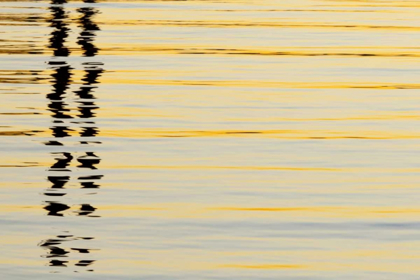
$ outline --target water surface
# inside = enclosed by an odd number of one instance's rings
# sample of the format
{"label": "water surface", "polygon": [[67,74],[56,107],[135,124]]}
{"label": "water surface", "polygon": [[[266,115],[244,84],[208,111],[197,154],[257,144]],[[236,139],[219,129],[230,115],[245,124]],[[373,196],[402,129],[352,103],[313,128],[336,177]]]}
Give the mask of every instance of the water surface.
{"label": "water surface", "polygon": [[340,1],[336,0],[116,1],[83,0],[22,1],[0,0],[0,252],[0,279],[306,279],[419,279],[420,219],[419,195],[420,99],[420,6],[418,1]]}

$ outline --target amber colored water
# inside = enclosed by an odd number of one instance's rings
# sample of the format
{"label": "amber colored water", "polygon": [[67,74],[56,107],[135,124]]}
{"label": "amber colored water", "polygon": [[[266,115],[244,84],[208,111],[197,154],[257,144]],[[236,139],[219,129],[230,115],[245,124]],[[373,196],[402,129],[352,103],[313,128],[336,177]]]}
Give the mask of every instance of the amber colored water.
{"label": "amber colored water", "polygon": [[29,279],[157,280],[236,279],[420,279],[420,114],[420,3],[416,0],[393,1],[387,0],[286,0],[94,1],[14,1],[0,0],[0,280]]}

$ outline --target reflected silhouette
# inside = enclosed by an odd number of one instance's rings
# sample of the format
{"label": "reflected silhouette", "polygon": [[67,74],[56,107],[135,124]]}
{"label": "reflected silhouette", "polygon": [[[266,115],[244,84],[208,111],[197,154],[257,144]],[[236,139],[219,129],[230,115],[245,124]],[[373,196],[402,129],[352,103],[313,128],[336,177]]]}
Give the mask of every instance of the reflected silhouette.
{"label": "reflected silhouette", "polygon": [[80,208],[81,209],[75,212],[80,216],[98,217],[100,216],[91,215],[96,211],[94,210],[98,209],[94,207],[89,204],[82,204]]}
{"label": "reflected silhouette", "polygon": [[56,158],[57,162],[51,166],[50,171],[69,171],[71,170],[66,169],[69,165],[73,157],[70,153],[64,152],[60,153],[57,154],[60,154],[64,157],[60,158]]}
{"label": "reflected silhouette", "polygon": [[[75,237],[72,235],[59,235],[55,237],[50,239],[40,242],[39,246],[47,250],[47,253],[42,257],[49,258],[55,258],[49,261],[49,266],[60,267],[67,267],[69,262],[70,261],[60,260],[63,258],[67,258],[71,252],[82,254],[87,254],[96,249],[84,248],[63,248],[63,243],[67,243],[72,241],[83,240],[88,240],[95,239],[92,237]],[[96,260],[83,260],[78,261],[74,266],[88,266],[94,263]]]}
{"label": "reflected silhouette", "polygon": [[95,165],[99,164],[101,160],[100,159],[99,157],[92,152],[86,152],[86,155],[82,156],[77,159],[78,162],[81,163],[81,164],[77,166],[80,168],[82,168],[97,169]]}
{"label": "reflected silhouette", "polygon": [[65,0],[55,0],[51,1],[52,5],[48,8],[51,12],[52,17],[49,21],[50,23],[50,27],[54,28],[54,30],[51,34],[49,48],[53,50],[55,57],[60,56],[68,56],[70,53],[69,49],[64,45],[65,41],[68,36],[69,29],[66,20],[68,18],[65,10],[62,5],[68,2]]}
{"label": "reflected silhouette", "polygon": [[55,189],[59,188],[63,188],[66,183],[70,180],[70,177],[68,176],[48,176],[48,180],[52,183],[52,187],[50,187]]}
{"label": "reflected silhouette", "polygon": [[[97,87],[93,85],[98,83],[98,78],[102,75],[103,69],[97,64],[84,64],[85,70],[85,75],[82,80],[83,84],[78,91],[75,91],[76,95],[78,96],[79,100],[77,100],[79,113],[78,117],[82,119],[89,119],[95,117],[95,112],[93,111],[99,108],[94,102],[95,98],[93,94],[93,90]],[[87,120],[85,123],[89,123]]]}
{"label": "reflected silhouette", "polygon": [[[52,118],[51,133],[52,138],[43,144],[54,147],[54,151],[50,153],[55,157],[55,161],[48,170],[47,180],[52,184],[43,194],[49,197],[54,197],[61,201],[45,201],[44,208],[48,216],[63,217],[70,215],[89,217],[100,217],[94,213],[98,209],[89,203],[84,203],[69,206],[63,199],[69,194],[66,190],[67,183],[71,186],[72,179],[76,179],[80,185],[80,190],[87,189],[96,189],[100,188],[99,180],[104,176],[96,174],[101,159],[94,150],[85,150],[95,144],[101,144],[101,142],[92,140],[101,132],[94,121],[96,116],[95,111],[99,109],[95,102],[94,91],[99,83],[99,79],[104,71],[101,62],[89,61],[82,63],[84,74],[79,89],[74,91],[74,97],[67,92],[73,83],[74,69],[66,60],[72,51],[65,45],[70,31],[69,24],[69,15],[65,8],[67,1],[51,0],[49,9],[51,17],[48,21],[52,30],[50,35],[48,47],[53,51],[53,56],[47,64],[52,71],[51,78],[52,92],[46,95],[49,101],[48,106]],[[82,29],[77,39],[77,43],[81,48],[85,58],[93,57],[100,51],[94,44],[94,40],[99,27],[93,20],[93,16],[100,12],[95,8],[88,5],[77,9],[78,16],[78,26]],[[48,239],[40,243],[40,246],[47,249],[48,253],[42,257],[51,258],[48,266],[61,267],[66,267],[71,265],[68,261],[59,260],[74,253],[81,254],[90,254],[91,249],[78,247],[74,248],[62,248],[63,242],[78,240],[90,240],[94,237],[76,238],[71,235],[58,235],[57,238]],[[78,142],[84,146],[81,156],[74,148],[70,149],[66,148],[65,138],[75,137],[76,130],[83,140]],[[95,170],[95,174],[85,174],[76,178],[61,173],[73,172],[76,167],[79,171],[90,172]],[[73,264],[78,267],[86,267],[91,265],[96,261],[91,259],[82,259]],[[76,104],[77,110],[71,109],[71,104]],[[95,3],[96,1],[87,1],[83,3]]]}
{"label": "reflected silhouette", "polygon": [[[95,35],[95,31],[99,31],[100,30],[97,24],[92,21],[92,17],[98,13],[98,10],[92,7],[82,7],[77,10],[81,15],[79,22],[79,27],[81,27],[83,31],[79,35],[77,43],[83,48],[84,52],[84,56],[89,56],[87,57],[95,56],[99,50],[93,43]],[[86,3],[94,3],[97,1],[83,1]]]}
{"label": "reflected silhouette", "polygon": [[47,201],[45,202],[49,204],[43,208],[48,211],[48,215],[51,216],[63,216],[62,212],[61,214],[60,212],[64,211],[70,208],[68,205],[56,202],[53,202]]}
{"label": "reflected silhouette", "polygon": [[99,185],[95,183],[96,180],[100,180],[103,176],[104,175],[92,175],[90,176],[83,176],[78,178],[79,181],[83,189],[84,188],[99,188]]}
{"label": "reflected silhouette", "polygon": [[[58,138],[69,137],[72,130],[65,125],[58,125],[63,123],[62,119],[68,119],[72,117],[68,114],[70,110],[66,108],[67,104],[64,99],[66,92],[72,80],[72,68],[68,65],[66,61],[61,61],[53,60],[48,62],[48,64],[54,71],[51,76],[53,91],[46,97],[51,101],[48,105],[49,111],[53,112],[54,124],[51,128],[54,137]],[[71,53],[65,45],[69,30],[68,25],[68,16],[63,5],[68,1],[58,0],[53,0],[49,9],[51,12],[50,25],[53,29],[49,41],[49,48],[53,50],[54,57],[66,57]],[[62,144],[58,141],[56,141],[58,145]],[[46,144],[52,145],[52,143],[50,142]]]}

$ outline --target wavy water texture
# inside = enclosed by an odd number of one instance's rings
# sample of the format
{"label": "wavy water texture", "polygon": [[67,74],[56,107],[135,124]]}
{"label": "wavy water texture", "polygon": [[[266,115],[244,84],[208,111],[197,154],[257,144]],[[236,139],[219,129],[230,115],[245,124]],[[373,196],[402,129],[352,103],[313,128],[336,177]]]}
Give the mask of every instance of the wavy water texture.
{"label": "wavy water texture", "polygon": [[420,241],[419,198],[420,144],[419,113],[420,95],[420,5],[418,0],[213,0],[77,0],[48,0],[34,1],[0,0],[0,229],[0,279],[103,279],[118,280],[145,279],[265,279],[418,279]]}

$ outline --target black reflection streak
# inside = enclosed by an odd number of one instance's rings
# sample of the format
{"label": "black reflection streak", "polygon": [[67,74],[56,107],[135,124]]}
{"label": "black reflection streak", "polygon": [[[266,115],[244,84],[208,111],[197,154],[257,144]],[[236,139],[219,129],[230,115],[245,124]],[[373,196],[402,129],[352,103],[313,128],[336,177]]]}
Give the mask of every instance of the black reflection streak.
{"label": "black reflection streak", "polygon": [[[80,88],[74,92],[74,97],[70,99],[68,92],[73,82],[74,69],[68,63],[67,58],[72,53],[66,45],[70,30],[69,25],[69,14],[65,8],[66,0],[51,0],[49,9],[51,17],[48,21],[52,31],[50,35],[48,47],[53,51],[53,56],[48,65],[52,71],[51,78],[52,91],[46,96],[49,102],[48,109],[51,113],[52,120],[51,131],[52,139],[44,144],[56,148],[51,154],[55,157],[55,162],[49,167],[47,180],[52,184],[43,194],[51,199],[45,201],[44,207],[48,216],[63,217],[70,215],[75,215],[83,217],[100,217],[94,213],[98,209],[87,202],[77,205],[69,205],[64,201],[54,201],[50,200],[69,195],[66,187],[72,179],[77,180],[80,185],[80,190],[101,188],[99,182],[104,175],[92,174],[86,174],[77,178],[70,176],[73,167],[86,172],[97,172],[98,166],[101,160],[95,151],[91,150],[91,146],[102,142],[92,140],[101,132],[94,121],[96,115],[95,110],[99,109],[95,102],[96,98],[94,92],[101,76],[104,71],[100,62],[89,61],[82,63],[84,74]],[[71,262],[61,259],[76,254],[89,254],[93,249],[82,247],[65,247],[67,242],[79,240],[90,240],[94,237],[77,237],[65,234],[43,241],[38,245],[48,251],[43,257],[51,259],[48,266],[59,267],[71,266]],[[79,15],[78,25],[82,30],[77,39],[77,43],[83,51],[83,56],[87,58],[96,56],[99,50],[94,44],[96,33],[100,29],[92,18],[99,13],[97,9],[85,4],[97,2],[90,0],[84,0],[84,6],[76,10]],[[78,142],[84,148],[81,156],[78,151],[70,151],[66,146],[64,139],[75,136],[76,130],[83,141]],[[72,265],[79,267],[86,267],[91,265],[96,261],[91,259],[82,259]],[[76,111],[68,106],[76,104]]]}
{"label": "black reflection streak", "polygon": [[49,9],[51,12],[52,17],[50,21],[50,27],[54,28],[49,41],[50,43],[49,48],[53,50],[55,57],[60,56],[68,56],[70,53],[69,49],[65,47],[65,41],[68,36],[69,29],[66,20],[68,17],[64,8],[62,5],[68,2],[65,0],[52,0]]}
{"label": "black reflection streak", "polygon": [[[68,258],[71,252],[82,254],[90,254],[95,249],[81,248],[77,248],[67,247],[66,243],[73,241],[83,242],[84,241],[94,239],[93,237],[75,237],[72,235],[58,235],[56,237],[42,241],[39,246],[47,250],[46,254],[42,256],[49,259],[51,259],[47,265],[54,267],[67,267],[70,262],[62,258]],[[96,261],[94,260],[83,259],[74,264],[76,266],[82,266],[86,267],[92,264]],[[93,271],[92,269],[88,271]]]}
{"label": "black reflection streak", "polygon": [[[84,51],[84,55],[90,57],[95,56],[99,50],[93,43],[95,35],[95,32],[100,30],[97,24],[92,21],[93,16],[98,13],[97,9],[90,7],[83,7],[76,10],[82,15],[79,20],[80,26],[83,30],[78,38],[78,42],[77,43],[81,46]],[[90,0],[92,1],[85,0],[84,3],[93,3],[96,1]]]}

